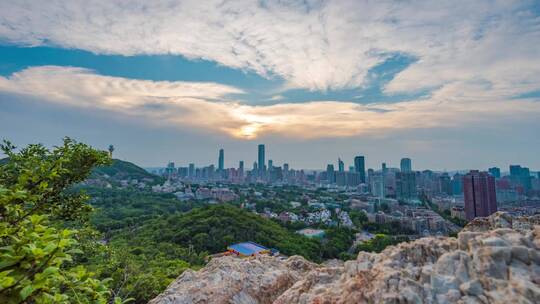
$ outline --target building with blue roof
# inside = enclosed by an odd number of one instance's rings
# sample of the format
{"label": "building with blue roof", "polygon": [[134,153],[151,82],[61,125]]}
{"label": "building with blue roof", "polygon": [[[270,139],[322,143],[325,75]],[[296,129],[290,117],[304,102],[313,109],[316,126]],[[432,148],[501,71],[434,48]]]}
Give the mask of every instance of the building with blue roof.
{"label": "building with blue roof", "polygon": [[271,253],[271,250],[261,245],[257,244],[253,242],[242,242],[244,243],[240,243],[232,245],[227,247],[228,252],[235,254],[242,257],[246,257],[253,256],[261,254],[267,254]]}

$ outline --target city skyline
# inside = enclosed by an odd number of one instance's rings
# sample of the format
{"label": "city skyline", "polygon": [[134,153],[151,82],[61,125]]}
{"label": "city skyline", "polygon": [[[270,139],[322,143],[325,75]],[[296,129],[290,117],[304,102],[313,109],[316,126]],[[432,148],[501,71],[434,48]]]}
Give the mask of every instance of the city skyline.
{"label": "city skyline", "polygon": [[260,142],[266,143],[275,163],[288,162],[298,168],[318,168],[337,156],[348,161],[359,153],[369,156],[365,167],[375,167],[386,160],[395,168],[403,156],[414,159],[415,167],[439,170],[464,170],[471,168],[506,167],[510,164],[523,164],[530,168],[540,168],[540,136],[540,48],[540,6],[537,1],[387,1],[220,1],[171,0],[166,3],[137,0],[124,4],[108,1],[59,1],[51,3],[32,1],[0,1],[0,136],[20,146],[38,142],[51,146],[60,143],[62,137],[67,136],[105,150],[110,143],[115,145],[115,157],[132,161],[145,167],[158,166],[170,160],[189,159],[199,164],[215,158],[215,147],[221,147],[251,167],[251,147]]}
{"label": "city skyline", "polygon": [[[261,171],[260,163],[263,159],[264,167],[264,172],[269,169],[268,163],[272,163],[277,167],[281,167],[285,166],[297,170],[320,171],[328,171],[330,165],[335,172],[353,171],[360,174],[360,181],[365,182],[367,170],[379,171],[387,169],[398,169],[402,172],[419,172],[427,170],[438,172],[445,172],[454,173],[456,172],[467,173],[472,170],[489,172],[493,176],[498,178],[504,175],[516,175],[516,170],[518,175],[525,169],[527,173],[524,175],[533,176],[540,175],[540,169],[529,168],[526,164],[520,164],[512,163],[506,167],[467,168],[461,169],[435,170],[428,168],[415,168],[413,165],[413,159],[406,157],[400,158],[396,163],[383,161],[376,165],[372,166],[366,166],[366,160],[369,159],[366,155],[357,155],[349,160],[338,156],[334,162],[330,159],[321,164],[319,168],[307,168],[297,167],[289,161],[277,162],[275,164],[273,159],[268,157],[265,144],[257,144],[257,148],[255,160],[252,165],[257,166],[257,172]],[[175,161],[169,160],[168,163],[172,162],[179,166],[188,166],[192,164],[199,167],[214,166],[216,170],[237,169],[241,168],[244,169],[243,164],[247,161],[244,159],[238,159],[234,158],[229,160],[225,157],[225,149],[219,147],[217,160],[215,163],[211,161],[198,163],[188,160]],[[165,168],[165,166],[149,166],[145,168]],[[231,163],[231,166],[225,166],[227,162]],[[223,164],[223,169],[220,165]]]}

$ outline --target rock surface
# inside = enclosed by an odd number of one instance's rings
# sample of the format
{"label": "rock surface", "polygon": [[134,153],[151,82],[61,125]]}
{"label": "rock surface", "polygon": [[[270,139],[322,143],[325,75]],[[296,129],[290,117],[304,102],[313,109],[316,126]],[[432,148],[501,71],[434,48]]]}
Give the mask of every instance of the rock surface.
{"label": "rock surface", "polygon": [[163,304],[176,303],[272,303],[275,299],[303,277],[307,273],[319,266],[298,256],[291,257],[284,261],[273,257],[265,256],[248,259],[242,259],[229,256],[211,260],[204,268],[196,272],[188,269],[161,294],[149,303]]}
{"label": "rock surface", "polygon": [[229,257],[215,259],[199,272],[187,271],[168,287],[166,291],[150,303],[321,303],[518,303],[540,303],[540,216],[524,218],[514,218],[499,212],[487,218],[476,219],[461,231],[456,238],[442,237],[438,238],[430,237],[390,247],[378,254],[360,252],[356,260],[343,263],[328,263],[317,265],[296,256],[283,261],[272,257],[261,257],[250,259],[240,259]]}

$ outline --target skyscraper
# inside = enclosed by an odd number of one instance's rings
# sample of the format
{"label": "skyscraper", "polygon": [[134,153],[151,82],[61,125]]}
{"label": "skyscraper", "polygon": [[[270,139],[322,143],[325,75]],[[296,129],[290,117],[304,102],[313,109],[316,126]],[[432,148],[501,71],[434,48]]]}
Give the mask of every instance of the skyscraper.
{"label": "skyscraper", "polygon": [[371,192],[374,196],[378,197],[383,198],[386,196],[386,192],[384,180],[384,176],[382,172],[378,172],[370,171],[370,186]]}
{"label": "skyscraper", "polygon": [[451,179],[449,175],[445,172],[440,175],[438,179],[438,187],[439,193],[446,195],[452,195],[453,192],[452,187]]}
{"label": "skyscraper", "polygon": [[400,170],[403,172],[411,172],[412,170],[412,162],[410,158],[402,158],[400,162]]}
{"label": "skyscraper", "polygon": [[334,166],[332,164],[328,164],[327,167],[327,179],[328,183],[332,184],[335,183],[335,173]]}
{"label": "skyscraper", "polygon": [[239,161],[239,167],[238,171],[239,171],[238,173],[240,177],[243,177],[244,175],[244,161]]}
{"label": "skyscraper", "polygon": [[263,144],[259,144],[258,147],[258,163],[259,175],[263,175],[265,171],[265,145]]}
{"label": "skyscraper", "polygon": [[417,197],[416,184],[416,173],[409,171],[402,171],[400,172],[396,172],[396,195],[398,199],[402,199],[407,200],[414,199]]}
{"label": "skyscraper", "polygon": [[488,171],[490,174],[496,178],[500,178],[501,177],[501,173],[500,168],[496,167],[491,167],[493,168],[489,168]]}
{"label": "skyscraper", "polygon": [[530,172],[529,168],[525,167],[521,167],[520,165],[510,165],[510,171],[511,179],[513,183],[518,184],[522,186],[524,191],[526,192],[531,189],[532,186]]}
{"label": "skyscraper", "polygon": [[354,159],[354,164],[355,170],[359,175],[360,184],[361,183],[366,183],[365,166],[365,160],[364,156],[356,156]]}
{"label": "skyscraper", "polygon": [[191,163],[190,162],[188,172],[188,176],[191,178],[195,177],[195,164]]}
{"label": "skyscraper", "polygon": [[338,159],[338,171],[340,172],[344,172],[344,163],[339,157]]}
{"label": "skyscraper", "polygon": [[219,151],[218,168],[218,169],[221,173],[224,169],[224,150],[222,149],[220,149]]}
{"label": "skyscraper", "polygon": [[461,174],[457,173],[453,175],[452,182],[452,191],[454,195],[461,195],[463,192],[463,177]]}
{"label": "skyscraper", "polygon": [[497,211],[497,206],[495,186],[495,178],[486,172],[480,172],[477,170],[472,170],[463,177],[463,185],[466,219],[469,221],[477,217],[486,217]]}

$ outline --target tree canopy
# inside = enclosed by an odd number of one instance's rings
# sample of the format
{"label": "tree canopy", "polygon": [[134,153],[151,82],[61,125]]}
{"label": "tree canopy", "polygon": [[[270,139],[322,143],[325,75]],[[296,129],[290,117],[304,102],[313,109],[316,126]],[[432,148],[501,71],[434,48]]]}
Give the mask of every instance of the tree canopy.
{"label": "tree canopy", "polygon": [[65,138],[62,145],[50,150],[39,144],[30,145],[16,152],[16,147],[6,140],[0,147],[9,159],[0,165],[0,303],[70,303],[75,299],[80,303],[105,303],[109,301],[110,294],[105,281],[98,280],[82,266],[72,264],[73,257],[81,252],[78,248],[77,230],[63,228],[56,224],[62,221],[80,220],[86,217],[91,208],[85,204],[87,197],[83,194],[64,191],[69,187],[86,179],[94,166],[108,164],[110,160],[106,152],[96,150],[87,145]]}

